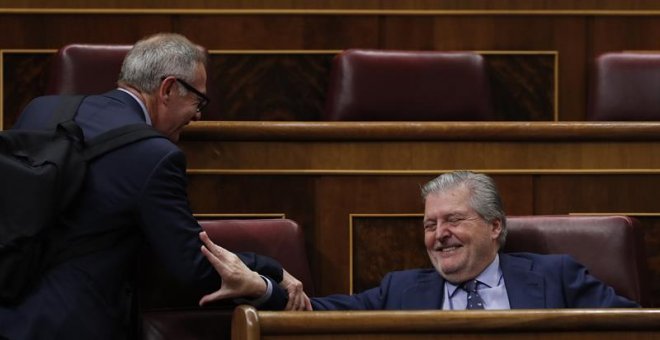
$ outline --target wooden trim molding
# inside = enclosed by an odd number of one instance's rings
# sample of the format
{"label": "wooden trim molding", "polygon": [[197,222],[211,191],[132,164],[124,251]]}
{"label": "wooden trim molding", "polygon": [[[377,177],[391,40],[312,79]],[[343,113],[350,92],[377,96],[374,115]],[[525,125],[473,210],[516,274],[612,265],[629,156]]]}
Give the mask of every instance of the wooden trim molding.
{"label": "wooden trim molding", "polygon": [[188,141],[212,140],[233,141],[247,140],[256,141],[440,141],[444,140],[461,141],[660,141],[660,122],[283,122],[261,121],[202,121],[192,123],[184,129],[182,139]]}
{"label": "wooden trim molding", "polygon": [[193,216],[198,219],[244,219],[248,218],[253,219],[286,219],[286,213],[194,213]]}
{"label": "wooden trim molding", "polygon": [[96,15],[100,14],[107,15],[314,15],[337,16],[365,15],[372,16],[479,16],[487,15],[496,16],[656,16],[660,15],[660,10],[654,9],[613,10],[591,9],[543,9],[539,10],[529,9],[407,9],[278,9],[224,9],[202,8],[8,8],[0,8],[0,14],[16,14],[87,15]]}

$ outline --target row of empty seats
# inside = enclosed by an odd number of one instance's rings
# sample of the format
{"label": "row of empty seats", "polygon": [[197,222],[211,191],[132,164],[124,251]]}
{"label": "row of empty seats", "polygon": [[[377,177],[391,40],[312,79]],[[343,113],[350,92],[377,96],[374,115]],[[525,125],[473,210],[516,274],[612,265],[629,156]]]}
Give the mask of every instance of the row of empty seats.
{"label": "row of empty seats", "polygon": [[[329,121],[487,121],[494,120],[487,68],[482,55],[470,52],[411,51],[400,51],[348,49],[334,57],[327,93],[323,119]],[[591,83],[587,119],[594,121],[660,121],[660,54],[642,53],[606,53],[597,58]],[[123,58],[131,45],[94,45],[72,44],[58,50],[49,79],[47,94],[90,94],[101,93],[114,88]]]}

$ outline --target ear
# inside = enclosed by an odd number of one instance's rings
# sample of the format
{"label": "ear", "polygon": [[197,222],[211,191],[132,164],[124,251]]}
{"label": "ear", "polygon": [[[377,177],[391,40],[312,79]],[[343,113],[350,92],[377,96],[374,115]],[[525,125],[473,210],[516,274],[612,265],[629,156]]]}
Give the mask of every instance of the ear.
{"label": "ear", "polygon": [[172,93],[175,89],[174,88],[174,83],[176,82],[176,78],[171,76],[162,80],[158,90],[158,95],[163,103],[167,103]]}
{"label": "ear", "polygon": [[502,224],[501,220],[497,219],[491,223],[491,228],[490,233],[491,231],[491,237],[493,240],[497,240],[502,231]]}

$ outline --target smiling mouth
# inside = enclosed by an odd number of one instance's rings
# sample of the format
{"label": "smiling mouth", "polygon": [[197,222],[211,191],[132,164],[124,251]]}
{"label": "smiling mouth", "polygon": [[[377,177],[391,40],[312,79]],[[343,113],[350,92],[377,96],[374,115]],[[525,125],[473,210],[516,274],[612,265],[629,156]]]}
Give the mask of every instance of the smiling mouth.
{"label": "smiling mouth", "polygon": [[456,245],[452,246],[445,246],[437,247],[435,250],[441,253],[449,253],[454,251],[457,250],[463,246],[460,245]]}

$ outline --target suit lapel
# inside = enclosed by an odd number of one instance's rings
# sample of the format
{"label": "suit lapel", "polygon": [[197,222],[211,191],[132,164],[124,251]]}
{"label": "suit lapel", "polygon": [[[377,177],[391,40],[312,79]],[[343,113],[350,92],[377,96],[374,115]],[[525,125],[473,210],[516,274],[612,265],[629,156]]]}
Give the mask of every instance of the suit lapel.
{"label": "suit lapel", "polygon": [[543,278],[532,270],[532,262],[531,260],[500,253],[500,264],[502,271],[511,309],[537,309],[546,307],[544,282]]}
{"label": "suit lapel", "polygon": [[417,284],[405,290],[402,295],[402,309],[410,310],[413,309],[432,309],[437,310],[442,309],[444,281],[438,272],[433,271],[418,281]]}

